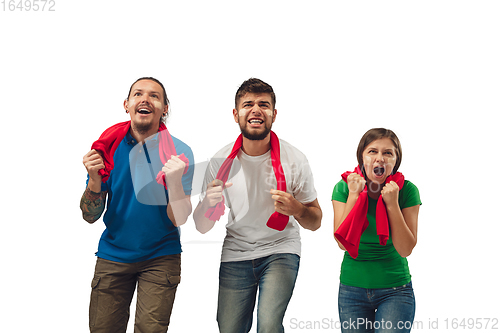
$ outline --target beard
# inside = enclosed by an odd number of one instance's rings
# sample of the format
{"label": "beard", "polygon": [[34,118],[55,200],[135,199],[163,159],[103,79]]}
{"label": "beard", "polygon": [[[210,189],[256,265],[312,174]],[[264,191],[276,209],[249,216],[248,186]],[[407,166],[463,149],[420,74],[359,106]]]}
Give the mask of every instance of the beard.
{"label": "beard", "polygon": [[132,125],[135,131],[140,134],[145,134],[152,130],[155,124],[154,125],[154,121],[150,121],[148,122],[139,122],[141,123],[136,122],[132,123]]}
{"label": "beard", "polygon": [[240,129],[243,136],[244,137],[250,140],[255,141],[263,140],[267,137],[271,130],[272,124],[268,127],[267,128],[267,123],[264,127],[264,129],[262,132],[252,133],[246,128],[246,122],[244,126],[243,127],[240,123]]}

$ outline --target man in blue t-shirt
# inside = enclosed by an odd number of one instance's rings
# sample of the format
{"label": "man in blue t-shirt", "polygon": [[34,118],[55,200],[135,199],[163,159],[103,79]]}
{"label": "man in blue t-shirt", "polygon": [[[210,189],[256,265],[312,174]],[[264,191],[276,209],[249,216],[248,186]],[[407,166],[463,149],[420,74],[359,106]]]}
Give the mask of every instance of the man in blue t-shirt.
{"label": "man in blue t-shirt", "polygon": [[[107,198],[107,208],[103,218],[106,227],[99,242],[90,303],[89,324],[91,332],[126,332],[130,303],[137,285],[137,303],[135,319],[135,332],[167,332],[176,289],[180,281],[180,259],[181,247],[178,226],[185,223],[192,210],[190,198],[194,168],[194,159],[190,147],[176,138],[168,135],[170,146],[175,146],[175,154],[171,155],[165,164],[159,156],[165,149],[158,133],[168,113],[169,102],[163,84],[154,78],[140,78],[131,87],[123,106],[131,119],[128,131],[111,154],[112,164],[106,163],[102,152],[93,149],[82,159],[88,173],[87,186],[80,203],[84,219],[90,223],[97,221],[104,211]],[[165,184],[158,184],[156,177],[160,171],[165,174]],[[109,170],[109,176],[101,176],[104,169]]]}

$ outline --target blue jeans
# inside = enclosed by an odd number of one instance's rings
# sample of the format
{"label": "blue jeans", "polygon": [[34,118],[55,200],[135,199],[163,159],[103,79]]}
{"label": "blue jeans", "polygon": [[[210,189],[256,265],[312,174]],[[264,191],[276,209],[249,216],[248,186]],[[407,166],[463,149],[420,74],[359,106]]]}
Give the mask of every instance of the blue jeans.
{"label": "blue jeans", "polygon": [[348,286],[341,283],[339,290],[339,316],[343,333],[375,332],[380,333],[398,332],[399,333],[410,332],[415,313],[415,299],[411,282],[407,284],[399,287],[376,289],[370,289]]}
{"label": "blue jeans", "polygon": [[284,332],[283,321],[285,312],[292,295],[298,272],[300,259],[297,254],[275,254],[265,257],[252,260],[229,262],[222,262],[220,267],[217,317],[220,333],[248,333],[252,325],[253,313],[256,300],[257,289],[259,292],[257,314],[257,333]]}

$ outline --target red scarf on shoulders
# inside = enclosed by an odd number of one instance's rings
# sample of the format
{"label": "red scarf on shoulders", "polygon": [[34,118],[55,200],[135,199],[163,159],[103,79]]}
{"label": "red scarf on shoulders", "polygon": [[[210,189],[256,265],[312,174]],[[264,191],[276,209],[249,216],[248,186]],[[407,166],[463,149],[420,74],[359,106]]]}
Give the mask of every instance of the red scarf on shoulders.
{"label": "red scarf on shoulders", "polygon": [[[358,254],[360,239],[363,232],[365,231],[369,224],[367,217],[368,207],[368,195],[366,186],[360,194],[353,208],[340,226],[334,234],[335,238],[344,246],[353,259],[357,258]],[[377,202],[376,211],[376,225],[377,233],[380,245],[386,245],[389,235],[389,225],[386,206],[381,195],[380,195]],[[402,173],[398,172],[396,174],[388,176],[385,182],[395,181],[401,190],[404,184],[404,177]],[[342,174],[342,178],[347,184],[347,176],[352,173],[348,171]],[[356,166],[354,172],[364,177],[359,166]]]}
{"label": "red scarf on shoulders", "polygon": [[[114,125],[105,130],[97,141],[93,142],[91,149],[94,149],[99,152],[103,159],[105,165],[104,169],[99,170],[99,173],[102,177],[102,182],[106,182],[108,179],[111,171],[114,167],[113,157],[117,148],[130,129],[131,121],[126,121]],[[174,144],[172,138],[167,129],[164,123],[161,123],[158,130],[159,134],[159,151],[160,159],[163,165],[170,159],[172,155],[177,156]],[[164,172],[160,170],[156,178],[157,182],[167,188]],[[184,170],[184,174],[188,171],[189,161],[183,153],[178,157],[187,164]]]}
{"label": "red scarf on shoulders", "polygon": [[[277,190],[286,192],[286,182],[280,159],[280,149],[279,140],[275,133],[271,130],[270,134],[271,154],[271,159],[274,172],[277,182]],[[243,138],[240,133],[229,155],[223,163],[218,172],[216,178],[222,181],[224,186],[228,179],[232,164],[240,149],[243,143]],[[280,231],[284,230],[289,221],[289,216],[279,213],[275,211],[270,217],[267,223],[267,226],[273,229]],[[205,214],[205,216],[212,221],[218,221],[224,213],[225,208],[224,206],[225,200],[223,195],[222,200],[215,206],[209,208]],[[259,209],[257,206],[253,209]]]}

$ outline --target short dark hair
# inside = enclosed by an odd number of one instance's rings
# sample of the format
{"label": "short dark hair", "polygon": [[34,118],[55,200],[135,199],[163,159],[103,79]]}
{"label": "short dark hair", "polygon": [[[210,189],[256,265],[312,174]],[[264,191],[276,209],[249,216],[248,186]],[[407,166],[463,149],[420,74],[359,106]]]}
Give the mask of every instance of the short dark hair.
{"label": "short dark hair", "polygon": [[[160,81],[155,78],[151,77],[142,77],[138,79],[130,86],[129,92],[127,96],[127,100],[129,99],[133,86],[138,82],[142,80],[150,80],[155,82],[161,86],[163,93],[163,100],[165,105],[169,106],[170,103],[166,93],[166,91],[163,85]],[[160,122],[165,122],[169,112],[168,111],[167,116],[163,117],[164,116],[161,117]]]}
{"label": "short dark hair", "polygon": [[236,93],[235,98],[235,108],[238,109],[239,100],[247,93],[253,93],[257,94],[264,93],[268,93],[271,95],[272,107],[274,110],[276,102],[276,97],[272,87],[268,84],[261,80],[256,78],[250,78],[242,83]]}
{"label": "short dark hair", "polygon": [[374,128],[369,130],[364,134],[359,143],[357,150],[357,156],[358,164],[363,172],[364,174],[363,157],[363,152],[368,145],[372,142],[379,139],[386,138],[391,139],[395,147],[396,153],[396,162],[392,173],[395,174],[400,166],[402,159],[402,150],[400,142],[398,138],[395,133],[391,130],[383,128]]}

